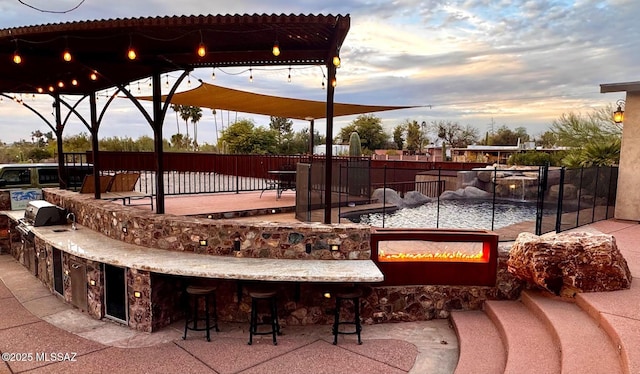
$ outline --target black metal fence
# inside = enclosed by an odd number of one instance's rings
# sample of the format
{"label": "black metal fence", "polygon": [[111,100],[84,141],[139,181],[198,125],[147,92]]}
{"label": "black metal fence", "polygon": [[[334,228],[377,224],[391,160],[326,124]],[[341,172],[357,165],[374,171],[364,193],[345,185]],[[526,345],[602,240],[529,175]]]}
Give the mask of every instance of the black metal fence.
{"label": "black metal fence", "polygon": [[612,218],[614,216],[618,174],[618,167],[592,167],[588,168],[567,169],[563,168],[554,170],[545,168],[540,185],[539,210],[547,214],[539,214],[537,218],[536,231],[538,235],[552,231],[561,232],[594,222]]}
{"label": "black metal fence", "polygon": [[[334,207],[338,210],[339,217],[380,227],[423,227],[481,229],[500,232],[501,240],[513,240],[521,232],[528,231],[539,235],[553,231],[563,231],[600,220],[613,218],[618,167],[599,167],[575,169],[542,167],[493,169],[479,169],[451,172],[441,170],[419,171],[402,178],[399,174],[407,172],[388,167],[379,168],[353,163],[339,163],[331,184]],[[311,211],[323,208],[324,191],[318,186],[323,186],[324,171],[321,165],[305,164],[304,170],[297,169],[305,179],[304,184],[298,189],[297,218],[303,220],[312,220]],[[360,204],[367,204],[365,212]]]}

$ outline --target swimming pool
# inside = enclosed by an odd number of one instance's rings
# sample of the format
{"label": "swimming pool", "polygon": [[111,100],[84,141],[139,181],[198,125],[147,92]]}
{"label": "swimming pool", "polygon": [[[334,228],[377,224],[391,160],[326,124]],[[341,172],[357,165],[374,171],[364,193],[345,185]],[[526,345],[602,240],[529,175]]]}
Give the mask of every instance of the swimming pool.
{"label": "swimming pool", "polygon": [[[381,212],[367,213],[345,217],[353,222],[357,222],[377,227],[398,228],[450,228],[491,230],[493,217],[493,230],[524,221],[536,221],[536,203],[506,202],[502,201],[494,203],[490,200],[441,200],[438,215],[438,202],[433,202],[413,208],[404,208],[385,214]],[[495,215],[491,212],[495,206]]]}

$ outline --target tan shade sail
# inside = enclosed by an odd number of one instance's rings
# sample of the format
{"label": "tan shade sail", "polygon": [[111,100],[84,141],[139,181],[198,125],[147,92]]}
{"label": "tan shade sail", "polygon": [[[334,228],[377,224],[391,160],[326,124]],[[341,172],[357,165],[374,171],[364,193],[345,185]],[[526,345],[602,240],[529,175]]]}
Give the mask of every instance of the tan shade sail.
{"label": "tan shade sail", "polygon": [[[172,104],[192,106],[257,114],[303,120],[326,118],[326,103],[322,101],[316,101],[288,98],[259,94],[203,83],[198,88],[175,94],[171,100]],[[416,106],[382,106],[334,103],[334,117],[410,108]],[[153,97],[145,96],[138,99],[151,101]],[[161,98],[166,101],[166,95]]]}

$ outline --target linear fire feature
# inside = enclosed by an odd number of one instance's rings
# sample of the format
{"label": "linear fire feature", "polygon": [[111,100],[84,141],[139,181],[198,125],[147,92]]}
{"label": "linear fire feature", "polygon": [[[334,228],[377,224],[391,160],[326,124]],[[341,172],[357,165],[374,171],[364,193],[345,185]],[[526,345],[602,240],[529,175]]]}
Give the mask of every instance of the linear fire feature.
{"label": "linear fire feature", "polygon": [[385,276],[384,285],[392,286],[403,285],[467,285],[494,286],[496,282],[498,235],[492,232],[476,230],[431,229],[403,229],[379,228],[373,230],[371,236],[372,258]]}

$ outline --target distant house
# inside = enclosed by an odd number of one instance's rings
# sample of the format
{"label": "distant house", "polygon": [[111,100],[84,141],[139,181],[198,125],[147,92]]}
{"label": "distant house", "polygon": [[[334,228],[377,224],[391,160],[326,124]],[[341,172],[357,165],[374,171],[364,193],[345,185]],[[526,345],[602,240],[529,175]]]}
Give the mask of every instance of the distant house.
{"label": "distant house", "polygon": [[527,142],[515,145],[503,146],[470,145],[465,148],[455,148],[451,149],[451,153],[452,161],[457,162],[477,162],[488,163],[507,164],[508,159],[514,154],[531,151],[550,153],[557,152],[566,148],[560,148],[548,149],[540,147],[536,147],[534,142]]}

